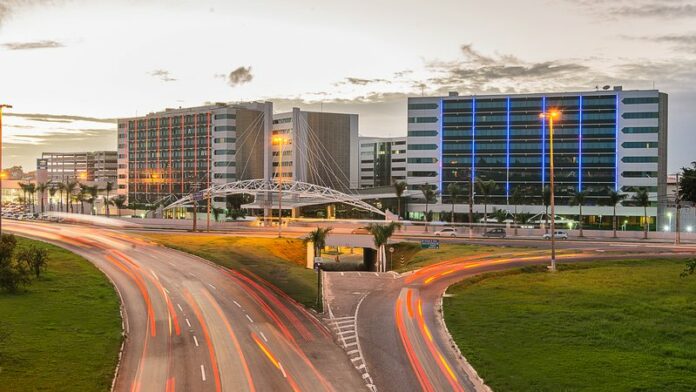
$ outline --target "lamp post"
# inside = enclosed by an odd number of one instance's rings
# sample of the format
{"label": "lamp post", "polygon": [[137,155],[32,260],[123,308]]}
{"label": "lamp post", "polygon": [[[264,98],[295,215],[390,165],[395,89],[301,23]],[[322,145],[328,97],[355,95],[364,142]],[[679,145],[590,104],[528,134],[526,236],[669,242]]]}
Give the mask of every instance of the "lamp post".
{"label": "lamp post", "polygon": [[[0,172],[2,169],[2,113],[4,108],[12,109],[12,105],[4,104],[0,104]],[[1,179],[0,181],[0,236],[2,233],[2,217],[1,219],[2,211],[2,188]]]}
{"label": "lamp post", "polygon": [[279,145],[280,149],[279,153],[278,172],[279,191],[278,204],[278,238],[282,238],[282,194],[283,174],[282,170],[283,166],[283,152],[284,146],[287,142],[287,138],[283,136],[277,135],[272,138],[273,142]]}
{"label": "lamp post", "polygon": [[[550,267],[551,271],[556,271],[556,260],[555,237],[555,207],[554,184],[554,148],[553,139],[554,131],[553,129],[554,119],[560,118],[560,111],[551,109],[553,110],[542,113],[538,116],[542,119],[548,119],[549,123],[549,142],[550,164],[550,198],[551,220],[551,234],[550,238],[551,242],[551,265]],[[545,168],[541,169],[545,171]]]}

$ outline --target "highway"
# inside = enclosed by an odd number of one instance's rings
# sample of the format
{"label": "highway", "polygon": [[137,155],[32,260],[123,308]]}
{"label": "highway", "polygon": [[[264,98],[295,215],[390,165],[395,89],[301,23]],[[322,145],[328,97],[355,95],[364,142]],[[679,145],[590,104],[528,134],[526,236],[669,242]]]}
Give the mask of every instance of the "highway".
{"label": "highway", "polygon": [[299,304],[273,286],[252,274],[226,269],[193,256],[144,241],[122,232],[95,227],[15,221],[4,221],[4,231],[56,244],[83,256],[103,271],[115,285],[121,297],[126,337],[122,357],[113,390],[134,392],[166,391],[353,391],[366,389],[365,384],[340,348],[334,344],[329,330]]}
{"label": "highway", "polygon": [[[444,261],[407,274],[354,272],[334,273],[327,274],[325,281],[325,294],[331,317],[339,321],[351,316],[355,321],[357,340],[361,349],[359,354],[378,391],[485,391],[487,387],[478,377],[475,371],[459,354],[449,337],[441,317],[441,298],[447,287],[468,277],[485,272],[533,264],[548,264],[548,251],[528,249],[495,256],[480,254]],[[563,254],[559,255],[559,261],[580,261],[617,258],[664,257],[682,257],[693,256],[696,252],[696,245],[666,248],[664,243],[621,248],[635,253],[627,256],[624,252],[612,253],[616,248],[609,243],[601,246],[579,243],[581,249],[573,250],[568,246]]]}

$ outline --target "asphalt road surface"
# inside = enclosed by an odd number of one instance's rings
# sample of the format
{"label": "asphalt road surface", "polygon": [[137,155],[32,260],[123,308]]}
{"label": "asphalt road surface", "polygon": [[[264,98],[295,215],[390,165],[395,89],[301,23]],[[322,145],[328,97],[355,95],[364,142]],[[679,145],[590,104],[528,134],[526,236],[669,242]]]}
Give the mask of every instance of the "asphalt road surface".
{"label": "asphalt road surface", "polygon": [[252,274],[222,268],[190,255],[137,239],[126,233],[94,227],[13,221],[4,221],[4,231],[49,242],[68,249],[88,259],[103,271],[114,283],[122,298],[126,336],[123,355],[115,382],[115,391],[284,391],[349,391],[366,390],[365,384],[344,353],[334,342],[328,329],[300,305],[273,286]]}

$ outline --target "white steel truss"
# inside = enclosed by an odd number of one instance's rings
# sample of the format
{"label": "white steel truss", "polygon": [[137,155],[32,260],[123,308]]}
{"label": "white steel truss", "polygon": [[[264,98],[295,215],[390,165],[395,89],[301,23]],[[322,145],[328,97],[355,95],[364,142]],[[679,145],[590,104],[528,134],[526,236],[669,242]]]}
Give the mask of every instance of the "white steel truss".
{"label": "white steel truss", "polygon": [[205,199],[213,197],[222,197],[235,194],[250,194],[256,197],[266,197],[270,194],[279,194],[282,186],[283,204],[288,198],[291,205],[296,206],[329,203],[333,202],[342,203],[364,210],[385,216],[384,212],[354,196],[343,193],[323,186],[297,181],[285,181],[281,184],[275,181],[266,179],[255,179],[232,182],[213,186],[195,193],[187,195],[165,207],[167,209],[192,205],[194,199]]}

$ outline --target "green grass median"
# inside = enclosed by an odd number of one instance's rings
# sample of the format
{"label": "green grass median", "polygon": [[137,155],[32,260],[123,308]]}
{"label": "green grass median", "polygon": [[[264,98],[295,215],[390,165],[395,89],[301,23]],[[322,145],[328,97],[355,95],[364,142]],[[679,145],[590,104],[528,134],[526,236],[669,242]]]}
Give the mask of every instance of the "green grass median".
{"label": "green grass median", "polygon": [[38,279],[32,279],[31,285],[14,294],[0,292],[0,333],[6,334],[7,338],[0,342],[0,391],[109,391],[122,339],[118,296],[108,279],[94,266],[86,260],[66,250],[40,242],[17,237],[18,247],[34,244],[48,249],[48,268]]}
{"label": "green grass median", "polygon": [[447,291],[453,296],[444,299],[444,314],[447,325],[462,352],[494,391],[693,391],[696,384],[696,276],[679,278],[685,262],[672,260],[647,260],[649,261],[597,262],[565,266],[557,273],[542,272],[541,268],[527,268],[525,273],[518,270],[465,281]]}

